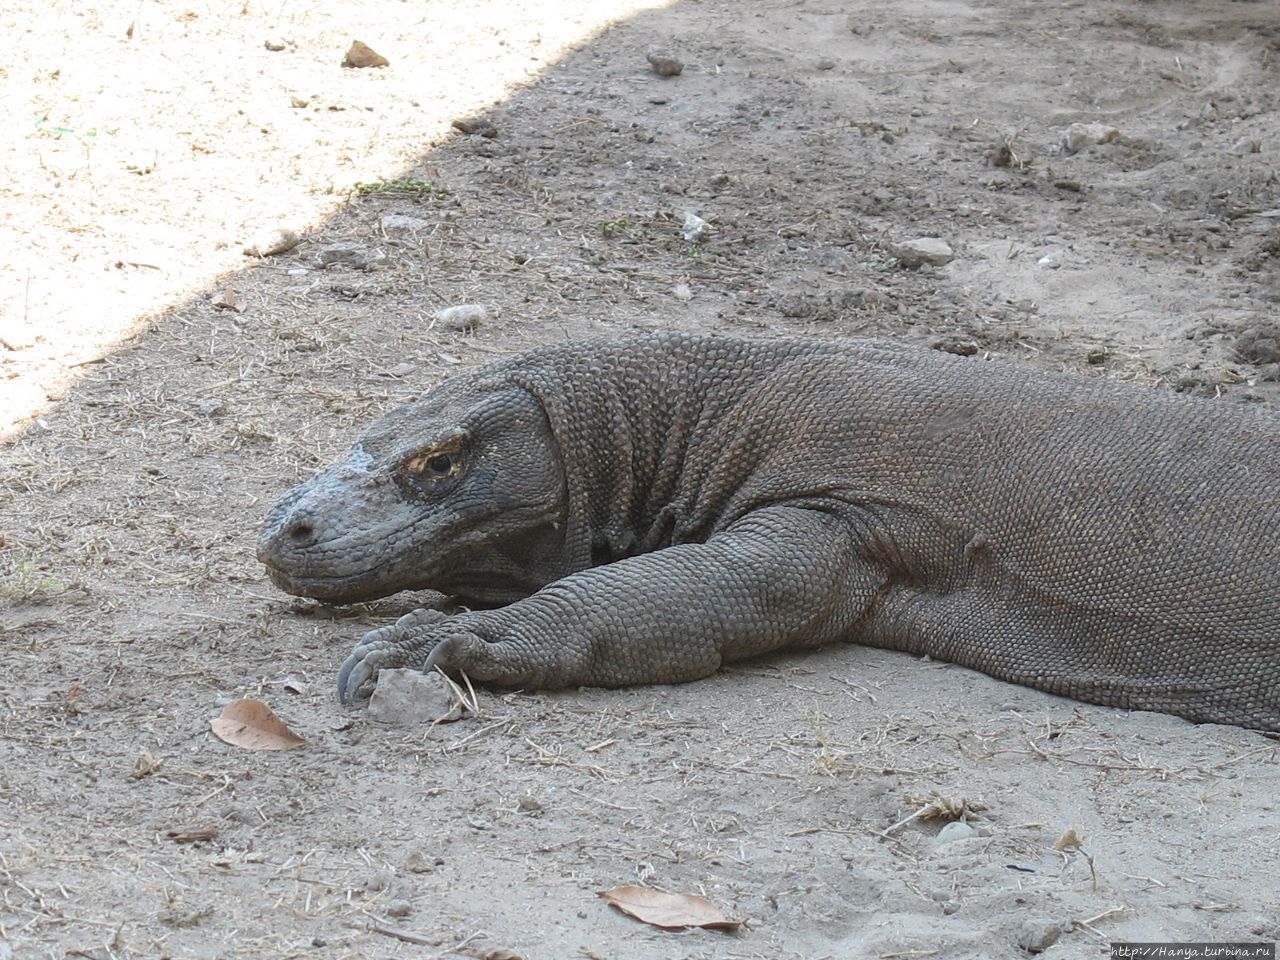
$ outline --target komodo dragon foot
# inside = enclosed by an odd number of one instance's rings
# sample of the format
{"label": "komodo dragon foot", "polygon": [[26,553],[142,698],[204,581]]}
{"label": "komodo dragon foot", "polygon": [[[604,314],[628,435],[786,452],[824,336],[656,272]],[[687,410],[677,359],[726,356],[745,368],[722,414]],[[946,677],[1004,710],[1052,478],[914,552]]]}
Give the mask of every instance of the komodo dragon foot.
{"label": "komodo dragon foot", "polygon": [[346,705],[362,705],[370,699],[379,671],[385,669],[410,668],[426,669],[426,661],[433,650],[450,632],[438,629],[451,619],[449,614],[433,609],[417,609],[401,617],[393,624],[366,633],[340,668],[337,681],[339,698]]}

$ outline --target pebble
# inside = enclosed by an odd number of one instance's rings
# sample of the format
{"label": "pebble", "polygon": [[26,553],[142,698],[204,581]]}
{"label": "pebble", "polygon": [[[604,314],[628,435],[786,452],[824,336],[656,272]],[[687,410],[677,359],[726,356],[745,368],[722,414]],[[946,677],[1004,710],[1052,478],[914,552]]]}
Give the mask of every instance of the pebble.
{"label": "pebble", "polygon": [[381,670],[368,707],[368,718],[380,723],[399,726],[425,726],[452,714],[455,706],[452,692],[438,674],[425,674],[418,669]]}
{"label": "pebble", "polygon": [[350,243],[339,243],[329,245],[318,251],[317,260],[323,266],[339,265],[364,270],[385,262],[387,258],[381,250],[371,250],[358,244]]}
{"label": "pebble", "polygon": [[925,264],[941,266],[951,262],[955,257],[953,250],[946,241],[936,237],[923,237],[894,244],[889,251],[906,267],[915,268]]}
{"label": "pebble", "polygon": [[364,881],[363,886],[366,891],[375,893],[387,890],[391,885],[394,879],[394,872],[389,869],[383,869],[370,874]]}
{"label": "pebble", "polygon": [[681,230],[684,240],[694,242],[702,238],[709,227],[709,223],[705,220],[692,212],[685,212]]}
{"label": "pebble", "polygon": [[280,52],[285,50],[293,44],[284,38],[278,37],[270,37],[264,43],[265,49],[272,52]]}
{"label": "pebble", "polygon": [[816,63],[816,69],[820,71],[831,71],[838,65],[834,59],[824,57],[819,59]]}
{"label": "pebble", "polygon": [[1120,136],[1120,131],[1114,127],[1099,123],[1072,123],[1063,133],[1062,142],[1064,149],[1069,153],[1074,153],[1086,146],[1094,144],[1105,144],[1115,140]]}
{"label": "pebble", "polygon": [[1063,932],[1063,927],[1059,922],[1042,919],[1026,920],[1020,927],[1017,936],[1017,943],[1024,950],[1032,954],[1041,953],[1057,942]]}
{"label": "pebble", "polygon": [[421,230],[429,226],[429,222],[424,219],[402,214],[393,213],[384,215],[380,219],[381,228],[387,233],[400,232],[406,232],[413,233]]}
{"label": "pebble", "polygon": [[389,60],[379,54],[363,42],[357,40],[352,42],[341,65],[348,67],[358,68],[381,67],[389,66]]}
{"label": "pebble", "polygon": [[680,75],[684,68],[684,63],[670,53],[657,47],[651,47],[646,54],[646,58],[653,71],[660,76],[669,77]]}
{"label": "pebble", "polygon": [[391,917],[400,918],[408,917],[412,912],[412,905],[408,900],[400,899],[393,899],[388,902],[385,909],[386,914]]}
{"label": "pebble", "polygon": [[679,283],[674,286],[672,290],[672,295],[678,300],[685,302],[690,301],[693,297],[693,291],[687,283]]}
{"label": "pebble", "polygon": [[1280,362],[1280,331],[1273,329],[1250,327],[1240,333],[1234,344],[1234,352],[1241,361],[1257,364]]}
{"label": "pebble", "polygon": [[412,873],[419,874],[434,872],[440,861],[419,849],[413,849],[407,856],[405,860],[405,869]]}
{"label": "pebble", "polygon": [[301,241],[300,235],[294,230],[283,227],[272,227],[261,231],[254,237],[244,249],[244,255],[262,258],[286,252],[295,248]]}
{"label": "pebble", "polygon": [[958,334],[943,334],[931,338],[928,342],[928,346],[937,350],[959,356],[975,356],[979,351],[979,346],[975,340]]}
{"label": "pebble", "polygon": [[480,325],[488,319],[490,314],[488,307],[482,304],[461,304],[441,309],[432,316],[435,321],[447,329],[457,332],[472,332]]}
{"label": "pebble", "polygon": [[942,846],[960,840],[968,839],[977,836],[977,831],[967,823],[960,821],[955,821],[945,825],[935,837],[933,842],[937,846]]}
{"label": "pebble", "polygon": [[498,135],[498,127],[488,119],[480,118],[460,118],[452,121],[451,126],[463,134],[479,136],[488,139],[495,139]]}

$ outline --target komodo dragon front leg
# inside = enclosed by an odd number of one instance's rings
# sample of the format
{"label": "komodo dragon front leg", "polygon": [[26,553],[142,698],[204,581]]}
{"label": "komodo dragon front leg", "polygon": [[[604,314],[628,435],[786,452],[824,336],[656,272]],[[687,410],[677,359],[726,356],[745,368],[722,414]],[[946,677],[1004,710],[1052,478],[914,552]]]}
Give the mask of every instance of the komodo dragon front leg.
{"label": "komodo dragon front leg", "polygon": [[703,543],[682,544],[577,572],[501,609],[445,616],[432,611],[415,611],[391,626],[368,633],[345,662],[339,674],[339,695],[345,703],[369,698],[380,669],[405,667],[466,673],[471,678],[513,687],[552,688],[585,685],[613,686],[691,681],[714,673],[723,663],[789,646],[825,644],[846,635],[875,592],[871,566],[861,559],[850,526],[837,515],[806,507],[778,505],[754,511]]}

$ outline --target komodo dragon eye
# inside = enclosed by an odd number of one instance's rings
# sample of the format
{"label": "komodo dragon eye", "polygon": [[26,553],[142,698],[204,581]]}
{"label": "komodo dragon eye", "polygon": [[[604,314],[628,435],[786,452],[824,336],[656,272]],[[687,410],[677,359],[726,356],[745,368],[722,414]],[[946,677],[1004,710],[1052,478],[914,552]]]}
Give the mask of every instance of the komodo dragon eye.
{"label": "komodo dragon eye", "polygon": [[426,479],[439,479],[449,475],[454,471],[458,459],[456,454],[435,451],[422,454],[412,458],[404,464],[408,472]]}

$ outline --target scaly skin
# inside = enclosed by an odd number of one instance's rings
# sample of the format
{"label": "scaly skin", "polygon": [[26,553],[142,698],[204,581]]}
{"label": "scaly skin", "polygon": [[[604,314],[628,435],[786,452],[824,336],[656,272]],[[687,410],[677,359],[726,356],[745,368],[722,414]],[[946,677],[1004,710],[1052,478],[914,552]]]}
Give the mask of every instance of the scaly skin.
{"label": "scaly skin", "polygon": [[946,659],[1007,680],[1091,702],[1280,731],[1280,419],[1270,412],[870,342],[760,341],[656,335],[623,341],[547,347],[448,381],[373,425],[344,460],[284,497],[269,516],[258,551],[277,585],[291,592],[343,603],[429,586],[483,609],[453,616],[421,610],[366,636],[341,669],[340,694],[348,703],[368,698],[380,669],[401,666],[462,671],[479,680],[527,688],[677,682],[707,676],[729,661],[778,649],[846,640]]}

